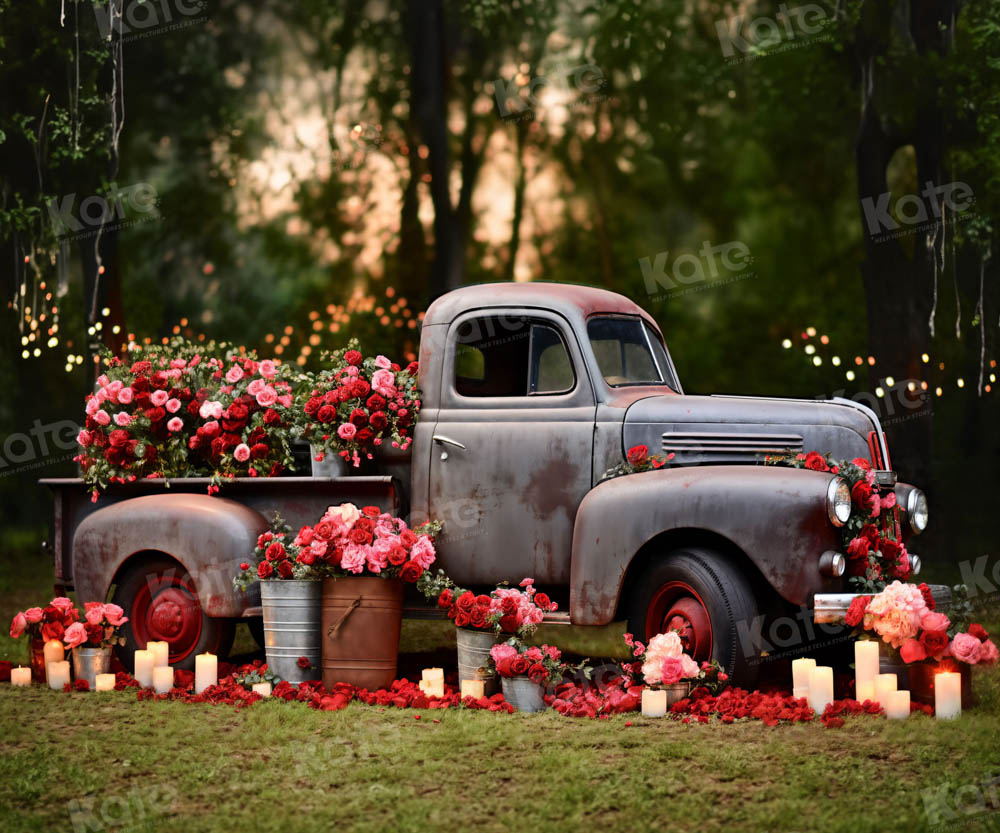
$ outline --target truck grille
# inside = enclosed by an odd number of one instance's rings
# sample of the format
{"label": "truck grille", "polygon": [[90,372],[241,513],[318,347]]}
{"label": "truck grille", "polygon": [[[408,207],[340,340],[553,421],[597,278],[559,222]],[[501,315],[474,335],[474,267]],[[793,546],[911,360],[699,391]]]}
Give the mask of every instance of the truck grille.
{"label": "truck grille", "polygon": [[803,451],[803,436],[794,434],[735,434],[712,432],[667,432],[662,435],[662,449],[664,453],[675,453],[673,465],[717,463],[753,463],[761,461],[765,455],[796,453]]}

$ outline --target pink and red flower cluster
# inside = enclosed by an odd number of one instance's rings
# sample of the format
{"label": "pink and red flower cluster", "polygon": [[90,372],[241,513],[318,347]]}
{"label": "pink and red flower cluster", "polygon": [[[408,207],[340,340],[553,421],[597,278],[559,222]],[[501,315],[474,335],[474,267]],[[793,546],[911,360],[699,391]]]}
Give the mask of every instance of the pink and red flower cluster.
{"label": "pink and red flower cluster", "polygon": [[55,597],[45,608],[33,607],[18,613],[13,617],[10,628],[10,636],[15,639],[26,633],[33,639],[40,639],[47,642],[52,640],[63,641],[66,630],[79,621],[79,612],[70,599],[65,597]]}
{"label": "pink and red flower cluster", "polygon": [[527,647],[514,637],[506,642],[493,646],[490,652],[490,665],[498,676],[507,678],[527,677],[537,685],[547,686],[562,679],[567,667],[561,660],[561,651],[556,647],[547,645]]}
{"label": "pink and red flower cluster", "polygon": [[526,639],[544,619],[544,614],[559,609],[546,593],[535,590],[532,578],[525,578],[520,583],[521,590],[507,587],[498,587],[489,594],[478,594],[450,585],[440,593],[437,600],[438,607],[447,611],[447,615],[459,627],[513,634]]}

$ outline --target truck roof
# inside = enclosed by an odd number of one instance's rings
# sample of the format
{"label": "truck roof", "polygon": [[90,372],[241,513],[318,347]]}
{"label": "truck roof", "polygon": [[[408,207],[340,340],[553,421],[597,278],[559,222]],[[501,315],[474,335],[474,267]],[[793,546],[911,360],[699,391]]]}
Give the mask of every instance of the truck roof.
{"label": "truck roof", "polygon": [[500,306],[536,307],[560,313],[571,321],[600,313],[620,314],[641,316],[658,331],[656,323],[642,308],[625,296],[603,289],[584,285],[548,282],[500,282],[466,286],[452,291],[434,301],[425,313],[423,326],[448,324],[461,314],[470,310]]}

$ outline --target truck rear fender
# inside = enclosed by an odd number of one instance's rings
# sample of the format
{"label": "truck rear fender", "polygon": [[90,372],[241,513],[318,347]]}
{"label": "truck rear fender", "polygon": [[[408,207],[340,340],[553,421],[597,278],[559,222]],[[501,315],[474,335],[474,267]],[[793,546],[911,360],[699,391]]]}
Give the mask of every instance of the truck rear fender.
{"label": "truck rear fender", "polygon": [[655,554],[686,545],[713,545],[723,556],[743,563],[754,584],[772,588],[782,599],[795,605],[807,604],[815,592],[837,592],[843,580],[823,577],[818,568],[821,553],[841,548],[839,534],[827,517],[826,496],[831,474],[784,467],[706,466],[686,468],[671,468],[624,476],[600,483],[582,501],[575,520],[569,609],[574,624],[606,624],[615,618],[627,579],[635,580],[644,562]]}
{"label": "truck rear fender", "polygon": [[205,495],[179,493],[150,495],[118,502],[91,514],[80,523],[73,538],[73,571],[77,596],[82,601],[105,600],[118,575],[133,559],[152,553],[162,553],[177,561],[193,578],[202,608],[209,617],[239,617],[246,607],[258,604],[255,594],[242,594],[233,588],[232,579],[239,571],[239,564],[250,559],[260,533],[268,528],[268,523],[260,513],[233,500]]}

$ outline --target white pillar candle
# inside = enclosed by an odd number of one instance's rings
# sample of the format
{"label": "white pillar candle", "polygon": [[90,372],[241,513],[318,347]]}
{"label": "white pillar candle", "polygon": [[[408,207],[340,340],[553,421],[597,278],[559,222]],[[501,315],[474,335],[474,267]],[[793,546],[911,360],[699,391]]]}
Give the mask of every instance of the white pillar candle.
{"label": "white pillar candle", "polygon": [[152,653],[153,657],[153,668],[169,665],[169,643],[162,641],[153,641],[147,643],[146,649]]}
{"label": "white pillar candle", "polygon": [[667,692],[662,690],[657,690],[648,688],[644,688],[641,697],[641,712],[644,717],[661,717],[665,716],[667,708]]}
{"label": "white pillar candle", "polygon": [[810,670],[809,685],[809,704],[817,715],[821,715],[829,703],[833,702],[833,668],[828,666],[818,666]]}
{"label": "white pillar candle", "polygon": [[55,640],[50,640],[44,644],[43,650],[44,662],[46,666],[51,662],[59,662],[65,659],[63,644],[59,641]]}
{"label": "white pillar candle", "polygon": [[443,668],[428,668],[423,670],[422,675],[422,680],[429,682],[440,680],[443,686]]}
{"label": "white pillar candle", "polygon": [[793,696],[797,699],[806,699],[808,702],[809,696],[809,688],[808,684],[803,686],[797,686],[793,688]]}
{"label": "white pillar candle", "polygon": [[61,690],[65,684],[70,682],[70,665],[68,660],[51,662],[46,665],[46,671],[49,687],[54,690]]}
{"label": "white pillar candle", "polygon": [[889,701],[885,709],[888,718],[893,719],[905,719],[909,717],[910,713],[910,692],[907,690],[897,690],[889,693]]}
{"label": "white pillar candle", "polygon": [[875,678],[875,699],[885,710],[888,706],[890,694],[897,690],[897,678],[895,674],[878,674]]}
{"label": "white pillar candle", "polygon": [[167,693],[173,688],[174,678],[174,670],[168,665],[164,666],[160,666],[152,668],[153,686],[154,690],[159,694]]}
{"label": "white pillar candle", "polygon": [[940,672],[934,677],[935,699],[935,714],[938,719],[952,719],[961,716],[961,674],[957,672]]}
{"label": "white pillar candle", "polygon": [[152,651],[139,649],[134,652],[134,676],[143,688],[148,688],[153,686],[153,677],[154,659]]}
{"label": "white pillar candle", "polygon": [[879,642],[870,640],[855,641],[855,661],[856,689],[864,682],[874,681],[879,672]]}
{"label": "white pillar candle", "polygon": [[862,703],[866,701],[877,702],[875,691],[875,684],[874,680],[858,681],[856,691],[856,699]]}
{"label": "white pillar candle", "polygon": [[253,684],[252,691],[264,697],[270,697],[272,692],[272,684],[268,682],[259,683]]}
{"label": "white pillar candle", "polygon": [[30,667],[18,667],[11,670],[11,684],[14,686],[30,686],[31,682],[31,671]]}
{"label": "white pillar candle", "polygon": [[437,679],[429,680],[423,679],[417,684],[421,691],[428,697],[436,697],[440,698],[444,697],[444,686],[443,679]]}
{"label": "white pillar candle", "polygon": [[116,675],[112,673],[107,673],[105,674],[97,674],[95,678],[96,686],[96,691],[114,691],[116,680]]}
{"label": "white pillar candle", "polygon": [[196,656],[195,679],[195,694],[200,694],[208,687],[216,685],[218,682],[217,672],[218,674],[217,656],[209,653],[205,653]]}
{"label": "white pillar candle", "polygon": [[479,679],[472,680],[461,680],[461,696],[463,699],[468,696],[478,699],[484,697],[484,681]]}
{"label": "white pillar candle", "polygon": [[793,689],[808,688],[809,684],[811,670],[816,667],[816,660],[812,658],[800,658],[792,661],[793,683]]}

